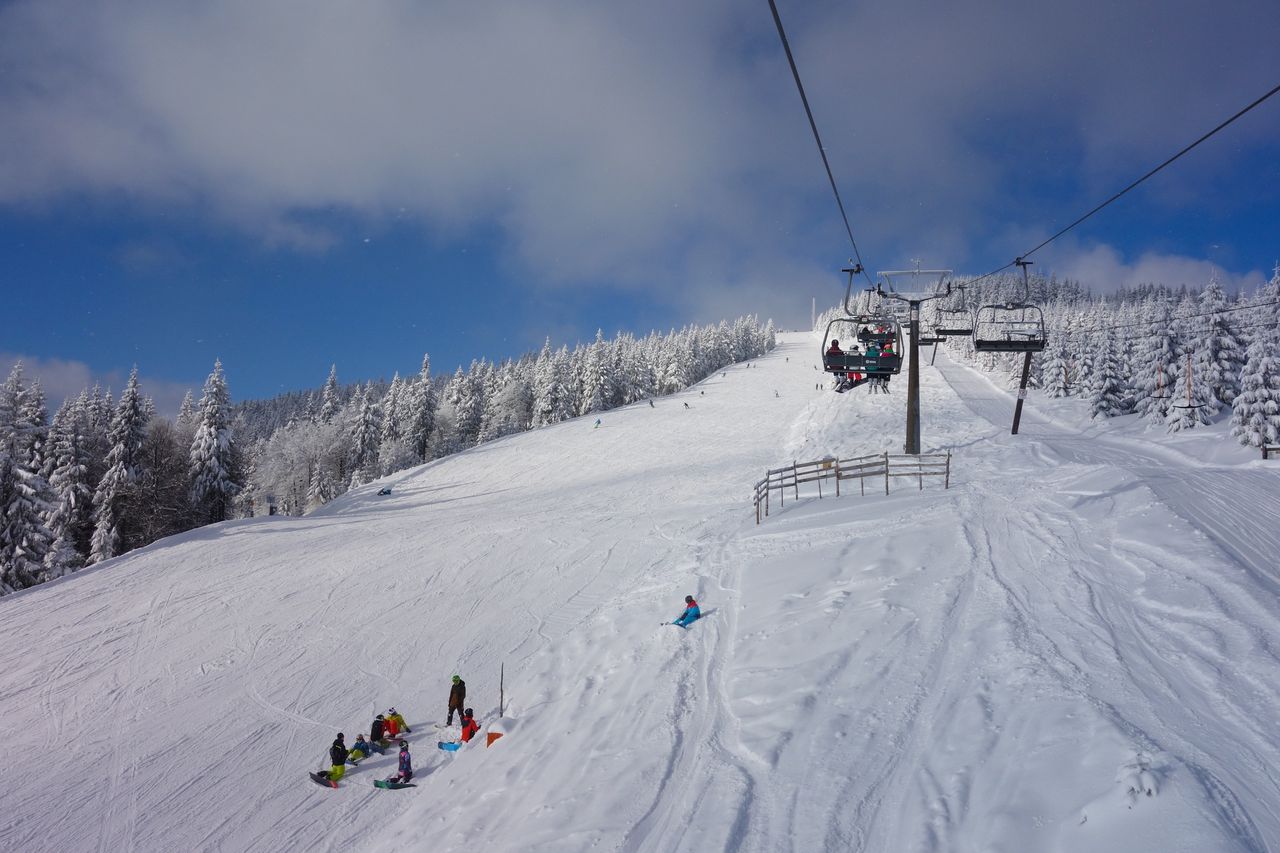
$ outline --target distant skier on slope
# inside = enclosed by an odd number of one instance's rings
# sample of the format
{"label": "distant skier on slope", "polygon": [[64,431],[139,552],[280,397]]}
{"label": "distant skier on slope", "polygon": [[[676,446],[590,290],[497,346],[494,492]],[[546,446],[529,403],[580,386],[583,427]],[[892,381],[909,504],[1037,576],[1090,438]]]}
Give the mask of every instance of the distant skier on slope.
{"label": "distant skier on slope", "polygon": [[329,774],[329,780],[335,784],[342,779],[345,773],[345,766],[349,753],[344,743],[344,733],[339,733],[330,748],[329,753],[332,768]]}
{"label": "distant skier on slope", "polygon": [[685,599],[686,607],[680,616],[671,622],[671,624],[687,628],[694,621],[700,618],[700,608],[692,595],[687,595]]}
{"label": "distant skier on slope", "polygon": [[449,696],[448,703],[448,712],[446,725],[452,725],[453,716],[455,711],[461,715],[465,704],[466,688],[465,682],[456,674],[452,676],[452,685]]}

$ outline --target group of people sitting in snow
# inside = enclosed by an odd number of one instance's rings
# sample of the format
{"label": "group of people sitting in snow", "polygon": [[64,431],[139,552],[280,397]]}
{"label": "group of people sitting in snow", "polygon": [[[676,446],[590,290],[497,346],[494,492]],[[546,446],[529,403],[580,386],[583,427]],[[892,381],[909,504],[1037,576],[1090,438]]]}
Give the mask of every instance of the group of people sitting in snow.
{"label": "group of people sitting in snow", "polygon": [[[370,737],[366,740],[363,734],[357,735],[356,742],[348,749],[343,732],[338,733],[329,751],[331,769],[326,777],[334,785],[344,777],[347,763],[354,766],[375,752],[382,754],[398,739],[399,753],[397,773],[385,780],[392,784],[408,784],[414,776],[408,741],[398,736],[412,731],[401,714],[393,706],[384,714],[377,714],[370,727]],[[448,751],[456,751],[462,743],[469,742],[479,731],[479,724],[475,721],[472,709],[464,707],[467,687],[460,676],[454,674],[450,690],[446,726],[452,726],[455,712],[459,714],[461,729],[460,741],[452,743],[440,742],[437,746]]]}

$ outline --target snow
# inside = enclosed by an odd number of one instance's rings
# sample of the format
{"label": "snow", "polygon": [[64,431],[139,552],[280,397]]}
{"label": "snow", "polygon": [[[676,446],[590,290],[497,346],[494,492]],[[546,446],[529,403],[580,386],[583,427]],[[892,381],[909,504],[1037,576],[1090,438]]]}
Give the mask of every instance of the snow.
{"label": "snow", "polygon": [[[305,518],[269,517],[208,526],[0,600],[0,713],[10,734],[2,787],[2,850],[687,851],[1262,851],[1280,846],[1280,736],[1273,722],[1280,694],[1280,468],[1233,444],[1223,423],[1170,437],[1131,416],[1094,422],[1084,401],[1030,396],[1019,436],[1009,436],[1013,396],[942,353],[921,375],[923,449],[953,451],[952,489],[895,482],[893,492],[789,501],[756,527],[749,488],[769,468],[793,460],[902,450],[905,373],[886,395],[816,391],[818,342],[793,333],[771,354],[667,398],[587,417],[499,440],[362,487]],[[310,783],[337,730],[353,735],[393,704],[409,719],[417,788],[376,791],[369,782],[394,773],[394,750],[351,769],[336,792]],[[486,749],[483,736],[453,755],[436,750],[452,673],[467,679],[469,706],[506,735]],[[693,593],[706,615],[687,631],[664,625]],[[498,722],[498,665],[505,664],[505,717]]]}

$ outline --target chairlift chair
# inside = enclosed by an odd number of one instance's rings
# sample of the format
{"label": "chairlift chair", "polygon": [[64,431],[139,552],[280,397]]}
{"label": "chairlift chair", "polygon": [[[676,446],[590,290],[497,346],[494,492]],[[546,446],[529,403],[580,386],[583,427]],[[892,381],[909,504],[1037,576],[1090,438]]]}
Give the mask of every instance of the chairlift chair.
{"label": "chairlift chair", "polygon": [[979,308],[974,317],[972,333],[974,350],[980,352],[1037,352],[1045,350],[1046,338],[1043,313],[1038,306],[1014,303],[1002,305],[989,305]]}
{"label": "chairlift chair", "polygon": [[[836,374],[861,373],[874,377],[900,374],[902,365],[902,357],[898,351],[901,339],[901,327],[894,321],[883,318],[870,318],[863,315],[832,319],[828,325],[822,346],[822,357],[825,372]],[[859,352],[846,351],[839,355],[830,354],[829,350],[832,340],[844,341],[847,348],[856,340],[864,345]],[[891,340],[893,351],[886,353],[883,349]],[[873,324],[884,326],[884,331],[879,331]]]}
{"label": "chairlift chair", "polygon": [[951,302],[949,307],[936,307],[934,314],[934,335],[946,337],[971,335],[973,331],[973,314],[966,306],[966,285],[961,284],[956,286],[960,294],[959,299]]}
{"label": "chairlift chair", "polygon": [[1020,257],[1013,262],[1022,269],[1022,301],[982,306],[975,314],[973,324],[973,345],[976,352],[1014,352],[1029,353],[1043,351],[1047,341],[1042,309],[1030,303],[1029,295],[1030,291],[1027,268],[1032,262]]}
{"label": "chairlift chair", "polygon": [[973,334],[973,315],[967,310],[962,308],[954,309],[937,308],[935,315],[934,333],[939,336],[949,337],[954,336],[967,336]]}

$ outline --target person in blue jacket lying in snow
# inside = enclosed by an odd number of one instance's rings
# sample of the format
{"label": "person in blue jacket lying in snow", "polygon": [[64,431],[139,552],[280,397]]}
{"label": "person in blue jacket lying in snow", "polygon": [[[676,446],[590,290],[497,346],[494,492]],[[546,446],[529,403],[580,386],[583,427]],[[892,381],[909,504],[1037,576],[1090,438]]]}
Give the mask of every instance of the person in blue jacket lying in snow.
{"label": "person in blue jacket lying in snow", "polygon": [[693,596],[687,595],[685,599],[686,608],[680,616],[671,623],[683,627],[687,627],[701,616],[699,607]]}

